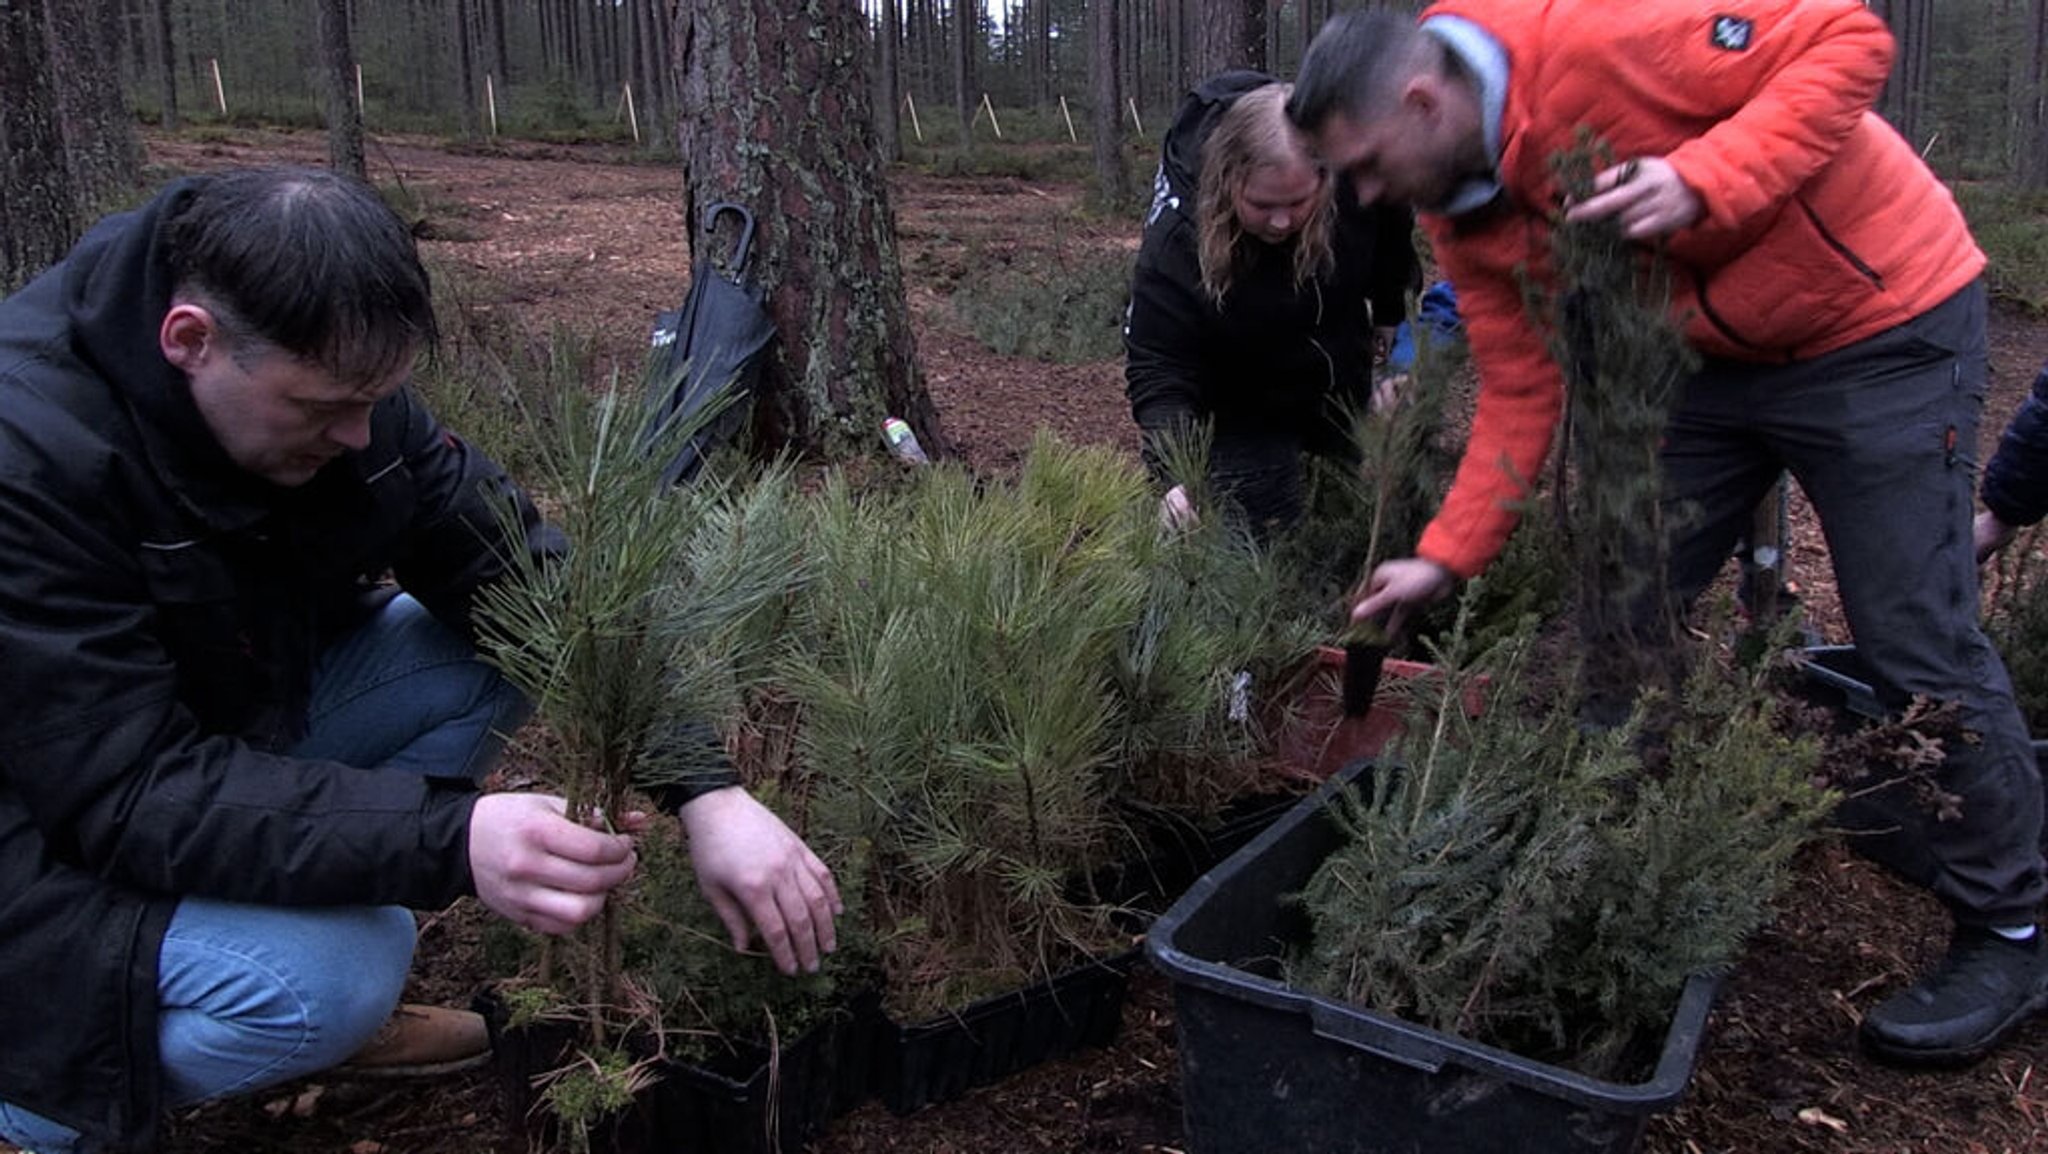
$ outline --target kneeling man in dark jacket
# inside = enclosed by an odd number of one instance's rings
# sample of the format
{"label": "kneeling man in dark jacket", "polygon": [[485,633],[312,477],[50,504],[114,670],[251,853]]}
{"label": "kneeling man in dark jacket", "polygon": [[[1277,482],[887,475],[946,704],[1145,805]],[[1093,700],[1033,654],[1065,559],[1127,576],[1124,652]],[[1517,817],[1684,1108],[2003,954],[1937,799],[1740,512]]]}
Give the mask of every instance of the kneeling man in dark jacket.
{"label": "kneeling man in dark jacket", "polygon": [[[568,820],[559,796],[477,792],[475,786],[528,706],[470,647],[474,595],[509,568],[499,508],[512,501],[534,550],[559,551],[562,542],[497,465],[439,426],[406,386],[413,360],[436,336],[428,280],[408,230],[367,186],[317,170],[261,170],[180,180],[140,210],[103,220],[64,260],[0,305],[0,753],[0,1137],[39,1153],[150,1148],[161,1109],[254,1090],[349,1060],[368,1067],[453,1068],[483,1055],[488,1042],[475,1015],[397,1005],[415,945],[412,908],[441,906],[463,895],[534,931],[562,933],[594,916],[636,866],[631,840]],[[726,778],[706,781],[681,808],[703,884],[720,910],[743,909],[786,971],[831,949],[836,897],[829,872],[790,830]]]}

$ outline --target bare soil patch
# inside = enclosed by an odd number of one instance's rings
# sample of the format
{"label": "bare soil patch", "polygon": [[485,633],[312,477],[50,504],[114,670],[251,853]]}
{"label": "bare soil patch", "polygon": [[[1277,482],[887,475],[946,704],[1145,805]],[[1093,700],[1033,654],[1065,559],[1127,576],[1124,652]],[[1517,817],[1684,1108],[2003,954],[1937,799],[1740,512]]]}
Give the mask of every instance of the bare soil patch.
{"label": "bare soil patch", "polygon": [[[1775,926],[1758,937],[1723,989],[1695,1084],[1679,1110],[1655,1122],[1645,1148],[1653,1154],[1784,1151],[1871,1154],[1911,1151],[2010,1154],[2048,1146],[2048,1021],[2037,1021],[1992,1058],[1969,1070],[1927,1075],[1890,1070],[1864,1059],[1853,1044],[1857,1015],[1939,955],[1947,925],[1931,901],[1832,845],[1807,853]],[[428,140],[388,140],[371,154],[377,180],[402,183],[427,206],[421,234],[431,259],[457,272],[473,308],[510,312],[539,333],[556,324],[596,332],[607,355],[633,366],[655,313],[680,301],[689,263],[678,170],[603,148],[511,145],[485,152],[453,153]],[[1117,360],[1063,367],[996,356],[977,343],[951,313],[946,295],[975,260],[1087,250],[1134,253],[1138,222],[1086,216],[1078,188],[1011,178],[935,178],[899,171],[892,186],[921,357],[947,432],[970,465],[999,471],[1018,460],[1036,428],[1049,425],[1070,439],[1135,447]],[[817,1153],[1049,1151],[1177,1151],[1182,1145],[1170,988],[1141,969],[1118,1043],[899,1120],[871,1103],[812,1145]],[[308,1154],[521,1151],[483,1075],[395,1086],[319,1079],[256,1097],[183,1112],[170,1123],[169,1152],[288,1150]],[[474,905],[425,919],[413,996],[461,1004],[482,979]],[[1987,451],[2048,353],[2048,325],[2002,310],[1993,318],[1993,375],[1982,440]],[[325,145],[313,134],[244,133],[218,142],[152,139],[151,161],[176,171],[280,160],[321,162]],[[1846,641],[1818,528],[1802,502],[1794,508],[1793,570],[1810,618],[1826,638]]]}

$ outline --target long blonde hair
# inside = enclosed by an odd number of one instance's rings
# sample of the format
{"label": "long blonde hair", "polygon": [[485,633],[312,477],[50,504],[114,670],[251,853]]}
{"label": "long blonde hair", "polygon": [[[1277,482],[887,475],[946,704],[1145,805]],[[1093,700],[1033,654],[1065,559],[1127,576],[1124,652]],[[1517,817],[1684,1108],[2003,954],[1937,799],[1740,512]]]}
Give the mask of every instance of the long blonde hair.
{"label": "long blonde hair", "polygon": [[[1196,213],[1199,262],[1203,287],[1219,308],[1234,278],[1245,235],[1234,208],[1234,199],[1258,169],[1306,159],[1282,108],[1293,86],[1275,82],[1252,90],[1239,97],[1225,112],[1203,146]],[[1293,282],[1297,289],[1333,267],[1334,182],[1324,175],[1308,217],[1294,237]]]}

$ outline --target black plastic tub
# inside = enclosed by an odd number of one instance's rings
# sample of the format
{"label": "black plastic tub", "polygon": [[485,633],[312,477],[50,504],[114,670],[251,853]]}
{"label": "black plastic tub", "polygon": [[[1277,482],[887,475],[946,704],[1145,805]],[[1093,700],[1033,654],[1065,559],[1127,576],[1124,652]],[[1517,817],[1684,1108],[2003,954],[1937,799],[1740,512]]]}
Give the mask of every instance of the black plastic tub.
{"label": "black plastic tub", "polygon": [[1108,1046],[1118,1034],[1131,970],[1141,959],[1136,950],[1071,969],[1033,986],[980,1000],[953,1014],[916,1024],[900,1024],[885,1018],[876,1033],[874,1091],[889,1111],[901,1116],[1081,1049]]}
{"label": "black plastic tub", "polygon": [[[871,1041],[879,1016],[871,998],[802,1032],[775,1053],[746,1043],[699,1061],[670,1060],[658,1063],[656,1082],[642,1091],[627,1109],[603,1121],[590,1136],[591,1149],[602,1154],[656,1154],[716,1151],[720,1154],[797,1154],[833,1120],[851,1111],[867,1098]],[[475,1002],[492,1030],[494,1070],[509,1127],[517,1137],[547,1149],[562,1144],[558,1124],[537,1103],[533,1080],[571,1060],[579,1027],[554,1020],[518,1029],[507,1028],[504,1006],[488,991]]]}
{"label": "black plastic tub", "polygon": [[[1855,719],[1882,720],[1889,716],[1879,699],[1869,670],[1854,645],[1809,646],[1800,652],[1806,681],[1811,691],[1808,696],[1838,709]],[[2032,739],[2032,746],[2037,762],[2048,767],[2048,740]]]}
{"label": "black plastic tub", "polygon": [[1143,852],[1137,857],[1099,871],[1074,887],[1076,901],[1109,903],[1120,910],[1119,925],[1136,933],[1142,932],[1197,880],[1293,808],[1301,797],[1299,793],[1283,795],[1252,795],[1230,803],[1212,822],[1202,823],[1172,812],[1132,814],[1129,823]]}
{"label": "black plastic tub", "polygon": [[1819,691],[1815,696],[1857,717],[1876,720],[1885,718],[1886,712],[1878,698],[1868,670],[1853,645],[1810,646],[1800,651],[1806,680]]}
{"label": "black plastic tub", "polygon": [[1676,1104],[1690,1078],[1717,983],[1697,976],[1684,987],[1667,1033],[1655,1044],[1656,1064],[1650,1080],[1630,1085],[1603,1081],[1287,986],[1272,961],[1306,929],[1283,898],[1300,890],[1343,835],[1325,812],[1328,800],[1372,769],[1360,762],[1346,769],[1191,888],[1154,926],[1146,947],[1152,964],[1174,984],[1187,1146],[1191,1154],[1259,1154],[1279,1150],[1338,1154],[1626,1152],[1636,1145],[1651,1115]]}

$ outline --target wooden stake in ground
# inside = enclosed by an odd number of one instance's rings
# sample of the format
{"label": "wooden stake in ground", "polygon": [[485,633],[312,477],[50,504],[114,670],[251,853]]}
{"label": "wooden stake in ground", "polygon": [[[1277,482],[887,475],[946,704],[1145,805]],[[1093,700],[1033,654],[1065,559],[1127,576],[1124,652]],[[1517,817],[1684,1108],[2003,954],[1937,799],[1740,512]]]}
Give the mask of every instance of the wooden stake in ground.
{"label": "wooden stake in ground", "polygon": [[495,137],[498,133],[498,124],[492,75],[487,73],[485,79],[485,92],[489,130],[489,135]]}
{"label": "wooden stake in ground", "polygon": [[1079,143],[1064,94],[1059,97],[1059,106],[1070,137],[1070,142]]}
{"label": "wooden stake in ground", "polygon": [[983,96],[982,105],[987,112],[997,139],[1001,139],[1003,135],[998,121],[988,94],[985,92]]}
{"label": "wooden stake in ground", "polygon": [[914,132],[919,143],[924,142],[918,117],[911,94],[906,90],[904,97],[904,103],[912,120]]}
{"label": "wooden stake in ground", "polygon": [[217,58],[210,58],[209,61],[216,98],[217,108],[224,118],[227,114],[227,110],[221,73]]}
{"label": "wooden stake in ground", "polygon": [[355,93],[359,114],[365,111],[363,88],[362,66],[358,63],[355,67]]}
{"label": "wooden stake in ground", "polygon": [[629,83],[623,87],[623,103],[636,145],[641,143],[641,135],[637,123],[637,117],[630,87]]}
{"label": "wooden stake in ground", "polygon": [[1137,136],[1143,138],[1144,134],[1142,123],[1134,98],[1127,98],[1127,105],[1133,120]]}

